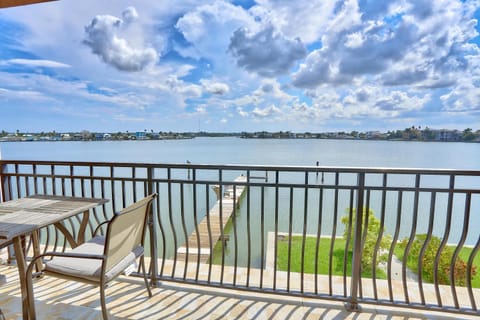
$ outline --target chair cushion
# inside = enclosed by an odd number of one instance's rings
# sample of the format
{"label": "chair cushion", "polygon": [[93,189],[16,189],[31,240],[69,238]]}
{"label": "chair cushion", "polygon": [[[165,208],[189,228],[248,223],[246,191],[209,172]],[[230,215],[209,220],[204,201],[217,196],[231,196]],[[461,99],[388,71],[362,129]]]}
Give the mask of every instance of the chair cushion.
{"label": "chair cushion", "polygon": [[[82,278],[90,281],[99,282],[102,269],[102,259],[83,258],[61,257],[58,256],[45,263],[45,271],[68,277]],[[130,265],[135,262],[136,259],[143,254],[144,250],[142,246],[138,246],[118,263],[106,272],[106,283],[117,276]],[[101,236],[98,236],[68,252],[79,254],[84,254],[103,255],[104,251],[105,237]]]}

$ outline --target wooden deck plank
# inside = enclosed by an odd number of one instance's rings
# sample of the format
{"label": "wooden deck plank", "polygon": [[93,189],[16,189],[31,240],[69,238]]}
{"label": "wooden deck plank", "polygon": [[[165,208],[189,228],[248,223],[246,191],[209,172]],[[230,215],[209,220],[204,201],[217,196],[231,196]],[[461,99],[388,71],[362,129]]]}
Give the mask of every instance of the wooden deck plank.
{"label": "wooden deck plank", "polygon": [[[179,248],[177,250],[176,258],[180,261],[185,261],[187,253],[189,261],[196,261],[200,251],[200,262],[205,263],[208,261],[214,248],[216,243],[221,240],[223,231],[231,216],[235,210],[235,204],[238,204],[239,199],[242,197],[245,187],[236,185],[227,188],[223,195],[221,195],[222,198],[218,200],[201,222],[197,226],[184,244]],[[242,175],[233,180],[236,182],[246,182],[246,177]],[[232,198],[235,193],[235,199]],[[236,188],[235,192],[232,188]],[[198,238],[197,235],[197,228],[198,230]],[[187,242],[188,244],[188,252],[187,249]]]}

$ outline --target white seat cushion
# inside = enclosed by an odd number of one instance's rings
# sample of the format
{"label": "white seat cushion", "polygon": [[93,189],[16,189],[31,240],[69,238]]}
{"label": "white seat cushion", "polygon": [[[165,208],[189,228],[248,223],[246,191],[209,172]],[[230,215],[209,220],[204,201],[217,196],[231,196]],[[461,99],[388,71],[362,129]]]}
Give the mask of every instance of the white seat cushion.
{"label": "white seat cushion", "polygon": [[[45,271],[54,273],[69,277],[76,277],[96,282],[100,282],[100,278],[102,266],[102,259],[82,258],[60,257],[54,257],[53,259],[45,263]],[[133,263],[134,263],[137,258],[143,254],[144,250],[142,246],[138,246],[117,264],[106,272],[106,282],[110,281],[122,272],[126,268]],[[105,237],[101,236],[96,236],[94,238],[70,251],[71,253],[82,254],[103,255],[104,249]]]}

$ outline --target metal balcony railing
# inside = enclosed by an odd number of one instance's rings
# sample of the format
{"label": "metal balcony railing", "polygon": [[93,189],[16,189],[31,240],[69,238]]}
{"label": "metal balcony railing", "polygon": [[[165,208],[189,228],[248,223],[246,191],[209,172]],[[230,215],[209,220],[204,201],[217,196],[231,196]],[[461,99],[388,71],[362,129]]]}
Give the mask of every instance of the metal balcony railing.
{"label": "metal balcony railing", "polygon": [[[149,273],[154,286],[161,281],[175,281],[213,286],[344,301],[348,310],[357,310],[361,303],[377,304],[479,315],[480,283],[480,171],[452,170],[264,166],[69,162],[0,160],[1,201],[37,194],[109,198],[110,202],[94,210],[87,233],[87,239],[99,223],[129,204],[152,192],[158,193],[149,224]],[[40,239],[45,249],[68,250],[68,244],[52,226],[41,230]],[[72,218],[65,224],[75,235],[79,224],[78,218]]]}

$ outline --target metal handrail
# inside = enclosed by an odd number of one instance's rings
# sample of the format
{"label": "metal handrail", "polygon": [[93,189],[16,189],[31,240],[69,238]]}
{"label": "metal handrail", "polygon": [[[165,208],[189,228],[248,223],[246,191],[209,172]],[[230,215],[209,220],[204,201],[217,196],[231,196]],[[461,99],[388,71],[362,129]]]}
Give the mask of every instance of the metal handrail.
{"label": "metal handrail", "polygon": [[[94,210],[89,227],[90,233],[101,222],[123,207],[152,192],[159,193],[149,219],[150,256],[149,271],[152,283],[165,280],[228,288],[321,298],[344,301],[349,310],[358,310],[361,303],[368,303],[479,315],[480,289],[472,287],[480,243],[480,218],[477,213],[480,206],[480,170],[296,166],[126,163],[106,162],[2,160],[0,166],[1,202],[37,193],[103,197],[112,201]],[[52,226],[41,231],[41,240],[45,248],[61,251],[68,250],[68,244]],[[444,280],[444,251],[452,250],[447,274]],[[74,218],[64,223],[73,233],[77,232],[79,219]],[[431,253],[431,244],[439,242],[430,265],[424,261]],[[395,258],[402,239],[405,243],[403,260]],[[457,264],[463,264],[467,271],[460,277],[456,272]],[[465,259],[460,256],[467,243],[471,252]],[[297,233],[300,240],[299,253],[293,248]],[[320,271],[322,260],[329,262],[325,272]],[[373,225],[378,229],[372,237],[367,231]],[[280,248],[283,241],[288,249],[283,257]],[[311,238],[314,244],[314,254],[308,252]],[[212,190],[213,185],[220,189],[219,198]],[[412,270],[411,255],[418,261]],[[433,280],[427,280],[429,272],[433,272]],[[299,267],[293,265],[298,254]],[[365,269],[371,269],[371,275],[365,274]],[[342,251],[337,248],[339,243],[344,246]],[[384,240],[390,241],[386,250]],[[235,180],[240,174],[244,180]],[[314,259],[312,268],[308,259]],[[420,234],[427,234],[422,241]],[[346,243],[340,241],[343,234]]]}

